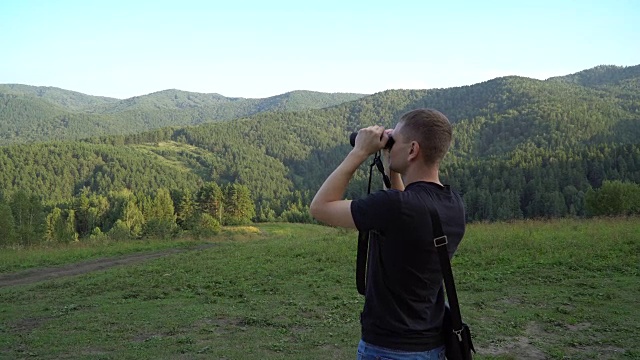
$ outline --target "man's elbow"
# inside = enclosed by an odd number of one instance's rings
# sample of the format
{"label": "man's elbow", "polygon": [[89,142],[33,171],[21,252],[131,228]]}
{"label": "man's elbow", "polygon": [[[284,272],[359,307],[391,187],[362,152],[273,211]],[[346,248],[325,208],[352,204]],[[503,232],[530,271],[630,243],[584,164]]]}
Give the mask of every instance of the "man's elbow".
{"label": "man's elbow", "polygon": [[322,217],[321,212],[322,206],[314,199],[311,203],[309,207],[309,212],[311,216],[315,219],[322,222],[321,217]]}
{"label": "man's elbow", "polygon": [[315,219],[320,222],[326,224],[332,224],[331,207],[331,203],[324,203],[317,201],[312,201],[309,208],[310,215]]}
{"label": "man's elbow", "polygon": [[322,203],[314,201],[310,204],[309,211],[311,216],[318,221],[327,225],[348,228],[356,228],[350,211],[350,201],[341,201]]}

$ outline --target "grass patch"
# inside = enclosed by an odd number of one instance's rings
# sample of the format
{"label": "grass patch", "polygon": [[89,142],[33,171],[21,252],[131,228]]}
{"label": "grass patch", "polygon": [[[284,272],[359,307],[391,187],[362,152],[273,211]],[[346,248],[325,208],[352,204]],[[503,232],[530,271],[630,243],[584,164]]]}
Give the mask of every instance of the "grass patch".
{"label": "grass patch", "polygon": [[208,175],[207,166],[203,166],[203,162],[207,163],[211,155],[207,151],[188,144],[172,141],[151,143],[132,145],[130,147],[146,155],[155,157],[160,163],[174,168],[181,171],[188,172],[193,172],[201,176]]}
{"label": "grass patch", "polygon": [[196,247],[204,242],[190,239],[174,239],[168,240],[146,239],[127,241],[119,241],[105,240],[93,241],[88,239],[66,244],[50,243],[44,243],[27,248],[0,248],[0,274],[36,268],[62,265],[75,263],[81,261],[125,255],[135,253],[170,249]]}
{"label": "grass patch", "polygon": [[[147,359],[203,358],[232,359],[353,359],[359,335],[359,315],[363,302],[355,289],[354,269],[357,233],[315,225],[265,224],[250,228],[229,228],[221,233],[218,246],[196,251],[178,253],[139,264],[28,285],[0,288],[0,358]],[[465,320],[471,325],[479,359],[636,359],[640,356],[640,347],[635,340],[640,329],[637,300],[640,295],[640,221],[636,219],[596,219],[592,220],[527,221],[496,224],[471,224],[453,264]]]}

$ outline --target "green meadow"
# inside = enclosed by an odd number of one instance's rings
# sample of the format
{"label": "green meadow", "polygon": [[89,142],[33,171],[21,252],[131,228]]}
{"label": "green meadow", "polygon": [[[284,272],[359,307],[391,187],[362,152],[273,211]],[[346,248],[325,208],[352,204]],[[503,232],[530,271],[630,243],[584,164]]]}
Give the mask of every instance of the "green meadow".
{"label": "green meadow", "polygon": [[[228,228],[215,238],[207,239],[208,247],[202,247],[203,241],[181,240],[82,243],[48,248],[0,249],[0,276],[17,271],[72,264],[93,259],[156,251],[179,250],[147,261],[108,268],[79,275],[20,285],[0,287],[0,359],[354,359],[359,335],[359,315],[364,300],[356,293],[354,276],[357,233],[318,225],[284,224],[259,224],[254,227]],[[463,315],[471,327],[479,359],[640,359],[640,300],[640,218],[617,218],[609,219],[526,221],[470,225],[453,263]]]}

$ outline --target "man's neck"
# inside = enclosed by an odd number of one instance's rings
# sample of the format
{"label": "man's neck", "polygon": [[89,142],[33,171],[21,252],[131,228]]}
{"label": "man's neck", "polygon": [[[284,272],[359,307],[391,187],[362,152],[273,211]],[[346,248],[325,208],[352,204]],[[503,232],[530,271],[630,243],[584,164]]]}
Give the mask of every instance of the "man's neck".
{"label": "man's neck", "polygon": [[426,182],[430,182],[442,185],[439,178],[438,166],[432,167],[413,167],[408,170],[404,177],[404,182],[407,186],[412,183],[422,181]]}

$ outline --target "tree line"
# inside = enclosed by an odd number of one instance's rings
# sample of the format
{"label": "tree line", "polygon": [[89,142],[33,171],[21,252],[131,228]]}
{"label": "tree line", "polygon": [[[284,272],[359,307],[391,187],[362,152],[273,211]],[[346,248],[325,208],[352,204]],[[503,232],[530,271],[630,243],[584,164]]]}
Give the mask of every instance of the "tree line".
{"label": "tree line", "polygon": [[[235,184],[247,187],[254,209],[253,221],[311,221],[306,208],[324,180],[349,151],[348,133],[375,123],[391,128],[405,111],[420,107],[434,107],[446,114],[454,125],[454,145],[442,164],[441,179],[461,192],[466,203],[468,221],[494,221],[523,218],[578,216],[613,213],[619,210],[597,210],[590,201],[607,183],[640,184],[640,95],[630,82],[640,76],[637,66],[618,76],[605,75],[620,69],[596,69],[596,88],[564,80],[542,81],[516,77],[505,77],[470,86],[447,89],[387,91],[325,109],[288,112],[264,112],[247,118],[188,127],[167,127],[133,134],[86,138],[82,141],[63,141],[5,146],[0,148],[0,189],[9,200],[22,191],[38,198],[48,212],[58,206],[60,212],[52,215],[60,234],[69,216],[70,204],[82,195],[106,197],[110,205],[117,204],[112,194],[128,191],[153,197],[159,189],[169,189],[176,210],[180,204],[174,193],[189,192],[196,194],[208,183],[215,183],[222,188]],[[356,173],[345,195],[352,200],[366,193],[369,164],[365,163]],[[99,227],[103,233],[109,232],[115,223],[115,219]],[[154,122],[155,114],[139,112],[146,122]],[[183,99],[179,93],[172,101],[199,101],[198,97]],[[633,186],[618,187],[630,194],[624,198],[632,198]],[[79,237],[87,236],[85,231],[76,231]],[[163,112],[164,120],[171,113]],[[176,214],[176,225],[181,221]]]}
{"label": "tree line", "polygon": [[249,223],[256,218],[256,211],[250,192],[246,186],[238,184],[229,184],[222,186],[212,182],[207,182],[195,192],[159,188],[153,192],[145,192],[135,193],[126,189],[110,192],[106,195],[91,193],[87,187],[77,196],[64,203],[48,206],[44,205],[39,196],[22,191],[17,191],[10,197],[0,196],[0,245],[7,246],[15,245],[28,246],[42,242],[65,243],[86,239],[106,238],[114,240],[126,240],[144,238],[168,238],[179,234],[197,237],[208,236],[218,233],[222,225],[240,225]]}

